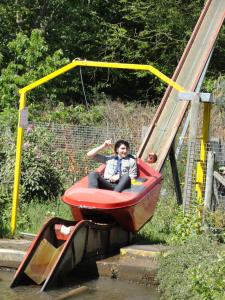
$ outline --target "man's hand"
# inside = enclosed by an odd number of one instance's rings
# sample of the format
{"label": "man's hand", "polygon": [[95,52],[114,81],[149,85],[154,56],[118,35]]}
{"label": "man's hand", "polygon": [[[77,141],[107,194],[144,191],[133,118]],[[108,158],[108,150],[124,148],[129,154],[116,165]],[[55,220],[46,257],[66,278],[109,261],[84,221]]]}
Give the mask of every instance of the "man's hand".
{"label": "man's hand", "polygon": [[115,174],[117,175],[113,175],[110,179],[111,180],[109,181],[114,183],[118,181],[120,177],[120,175],[119,174]]}
{"label": "man's hand", "polygon": [[109,140],[105,140],[105,142],[99,146],[89,151],[87,154],[88,157],[93,157],[100,151],[106,148],[111,147],[113,146],[112,141],[110,138]]}
{"label": "man's hand", "polygon": [[104,148],[111,147],[112,147],[112,141],[110,138],[109,140],[105,140],[104,144]]}

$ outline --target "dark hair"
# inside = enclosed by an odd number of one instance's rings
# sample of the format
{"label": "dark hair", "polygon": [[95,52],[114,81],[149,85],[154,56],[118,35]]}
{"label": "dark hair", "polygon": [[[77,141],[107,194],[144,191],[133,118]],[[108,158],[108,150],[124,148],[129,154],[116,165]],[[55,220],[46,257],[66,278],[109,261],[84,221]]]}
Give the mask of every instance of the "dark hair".
{"label": "dark hair", "polygon": [[129,143],[127,141],[123,140],[118,140],[115,144],[114,149],[115,153],[117,153],[117,149],[122,145],[125,145],[127,149],[128,148],[129,150],[130,146]]}

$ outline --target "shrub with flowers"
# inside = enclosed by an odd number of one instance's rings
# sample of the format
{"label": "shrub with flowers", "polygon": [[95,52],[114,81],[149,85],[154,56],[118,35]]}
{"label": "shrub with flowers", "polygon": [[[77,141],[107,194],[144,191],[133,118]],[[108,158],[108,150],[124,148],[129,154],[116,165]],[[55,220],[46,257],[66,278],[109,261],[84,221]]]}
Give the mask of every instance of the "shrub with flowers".
{"label": "shrub with flowers", "polygon": [[[33,125],[29,125],[25,134],[25,139],[23,147],[23,152],[21,168],[21,179],[20,194],[22,202],[29,202],[34,198],[38,201],[42,201],[54,199],[60,195],[63,191],[63,185],[62,181],[63,171],[61,168],[57,168],[56,162],[60,158],[62,154],[51,148],[51,141],[52,137],[46,129],[35,128]],[[7,145],[2,151],[2,155],[4,159],[1,164],[0,184],[8,182],[12,186],[14,172],[15,158],[15,148],[14,137],[11,137],[11,141],[7,141]],[[48,149],[48,155],[45,150]],[[49,150],[51,151],[51,155],[49,155]],[[8,147],[10,143],[12,147]],[[7,152],[3,152],[7,148]]]}
{"label": "shrub with flowers", "polygon": [[[53,199],[59,196],[63,191],[63,186],[62,182],[61,173],[57,167],[56,162],[60,155],[60,153],[53,149],[51,149],[51,139],[52,137],[46,129],[41,128],[35,128],[32,124],[27,127],[26,141],[24,144],[22,165],[21,172],[21,196],[24,202],[28,202],[33,199],[40,201],[46,200]],[[51,155],[48,153],[51,152]],[[46,153],[46,149],[48,150]]]}

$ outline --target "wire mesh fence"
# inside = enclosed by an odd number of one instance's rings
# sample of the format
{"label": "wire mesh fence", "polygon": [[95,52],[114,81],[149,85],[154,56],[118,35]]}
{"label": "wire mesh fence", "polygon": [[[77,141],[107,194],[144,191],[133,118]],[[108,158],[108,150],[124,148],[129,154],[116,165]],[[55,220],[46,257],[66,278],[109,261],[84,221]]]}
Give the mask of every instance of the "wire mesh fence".
{"label": "wire mesh fence", "polygon": [[[107,139],[111,139],[114,143],[119,139],[124,139],[130,142],[130,152],[135,155],[141,143],[143,132],[142,128],[137,128],[136,131],[132,131],[126,128],[126,129],[114,127],[94,127],[67,125],[48,123],[33,123],[28,125],[27,129],[24,132],[24,136],[22,157],[22,161],[31,160],[31,151],[37,164],[41,163],[43,157],[50,159],[52,165],[58,169],[63,175],[65,188],[67,187],[84,176],[89,172],[94,169],[97,165],[94,161],[87,158],[86,155],[87,151],[97,146],[102,143]],[[0,143],[0,155],[1,161],[6,163],[5,169],[8,168],[7,176],[2,176],[0,180],[1,185],[12,186],[13,182],[15,159],[15,148],[16,137],[14,132],[8,128],[1,128],[2,133]],[[113,154],[113,148],[111,152],[106,154]],[[21,180],[23,180],[23,172],[21,175]]]}
{"label": "wire mesh fence", "polygon": [[[206,180],[207,170],[207,166],[208,162],[207,159],[207,155],[208,151],[212,151],[214,155],[214,164],[213,168],[215,172],[220,172],[221,176],[225,178],[225,142],[220,140],[216,138],[212,138],[210,142],[202,146],[199,140],[194,143],[189,143],[188,148],[189,146],[189,160],[187,164],[186,171],[186,186],[184,192],[184,197],[185,201],[184,205],[186,212],[190,209],[193,203],[196,202],[197,196],[197,190],[200,189],[202,198],[204,201],[205,197],[206,185],[208,184]],[[212,209],[220,208],[225,209],[225,185],[214,176],[213,177]],[[201,147],[204,147],[206,154],[205,160],[200,159],[201,151]],[[198,171],[198,178],[196,177]],[[200,182],[197,180],[200,179]]]}
{"label": "wire mesh fence", "polygon": [[[62,154],[63,158],[63,167],[58,160],[54,162],[56,166],[61,167],[64,171],[66,181],[66,185],[71,184],[84,176],[98,165],[92,160],[88,159],[86,155],[87,151],[101,144],[107,139],[112,139],[113,143],[120,139],[124,139],[129,141],[131,153],[135,155],[142,140],[142,129],[137,129],[136,132],[132,132],[128,129],[112,127],[108,128],[97,127],[79,126],[55,124],[39,123],[32,124],[33,130],[45,131],[46,137],[50,140],[50,144],[46,143],[42,150],[47,156],[51,156],[51,152],[58,152]],[[28,135],[25,133],[25,142],[28,137],[29,131],[28,129]],[[113,150],[109,153],[112,154]]]}
{"label": "wire mesh fence", "polygon": [[214,170],[219,173],[223,182],[219,181],[217,176],[214,175],[213,188],[213,203],[214,207],[219,207],[225,210],[225,183],[224,185],[225,179],[225,142],[220,140],[221,139],[213,139],[210,144],[210,145],[209,149],[214,152],[215,158],[215,163]]}
{"label": "wire mesh fence", "polygon": [[[96,163],[86,157],[86,152],[92,148],[102,143],[107,139],[112,138],[113,142],[121,138],[129,141],[132,155],[136,153],[141,143],[147,128],[137,128],[135,132],[127,129],[112,127],[96,127],[80,126],[46,123],[29,124],[24,134],[23,153],[23,160],[29,146],[34,153],[37,165],[42,155],[51,158],[51,162],[63,175],[65,189],[69,186],[87,174],[92,170],[97,167]],[[1,176],[1,185],[10,190],[13,183],[15,155],[15,133],[9,128],[2,128],[2,133],[0,142],[1,148],[0,156],[3,162],[5,153],[8,153],[6,160],[7,175]],[[186,170],[186,176],[188,176],[188,184],[184,193],[189,193],[192,200],[196,198],[196,169],[198,162],[201,166],[202,172],[202,184],[203,198],[206,184],[206,176],[207,160],[204,164],[200,162],[200,141],[197,140],[195,143],[189,144],[191,150],[190,155],[190,160]],[[225,142],[217,138],[213,138],[209,143],[205,145],[206,151],[213,151],[215,154],[215,164],[214,169],[219,171],[220,168],[225,166]],[[186,139],[182,148],[182,152],[179,157],[180,161],[185,161],[188,147],[188,139]],[[219,203],[224,203],[224,197],[223,192],[218,194]],[[221,184],[215,179],[214,186],[218,186],[218,190]],[[36,132],[36,136],[32,133]]]}
{"label": "wire mesh fence", "polygon": [[3,191],[12,192],[13,178],[13,172],[15,164],[15,135],[14,135],[12,130],[8,127],[1,127],[0,130],[1,130],[0,141],[0,185],[1,191]]}
{"label": "wire mesh fence", "polygon": [[[142,141],[142,128],[138,128],[132,131],[128,129],[113,127],[98,127],[78,126],[47,123],[31,123],[24,131],[22,155],[20,187],[20,196],[18,215],[19,229],[28,232],[36,232],[35,224],[42,224],[46,221],[46,217],[51,217],[56,215],[65,218],[70,218],[67,206],[60,201],[60,197],[66,189],[99,165],[95,161],[88,159],[86,155],[87,151],[102,143],[107,139],[112,139],[114,143],[119,139],[124,139],[130,142],[130,152],[135,155]],[[11,210],[15,164],[16,146],[16,131],[7,127],[1,127],[0,146],[0,209],[2,202],[4,209],[4,218],[9,224]],[[112,154],[114,149],[109,149],[105,154]],[[45,200],[54,200],[49,202]]]}
{"label": "wire mesh fence", "polygon": [[[114,127],[113,126],[99,127],[78,126],[48,123],[36,123],[28,125],[24,133],[21,185],[21,196],[24,192],[24,186],[28,187],[28,198],[32,198],[33,193],[29,190],[38,188],[39,182],[35,181],[37,176],[43,181],[42,174],[40,174],[40,164],[45,173],[49,173],[50,177],[46,179],[46,188],[50,187],[49,181],[53,181],[53,189],[57,187],[54,176],[56,174],[49,171],[53,166],[60,174],[64,189],[66,189],[81,178],[97,167],[98,164],[86,157],[86,152],[96,146],[102,143],[107,139],[112,138],[113,142],[121,138],[129,141],[132,155],[136,153],[144,137],[146,131],[146,127],[136,128],[132,130]],[[8,128],[1,128],[0,147],[0,165],[1,169],[0,182],[0,189],[8,194],[12,195],[15,161],[15,149],[16,135],[15,131]],[[191,147],[190,164],[188,166],[188,184],[184,192],[190,194],[190,201],[193,202],[196,198],[196,167],[199,162],[200,154],[200,140],[193,144],[188,146]],[[213,151],[215,154],[215,159],[214,170],[220,172],[221,168],[225,166],[225,142],[218,139],[212,139],[209,143],[205,145],[207,151]],[[223,184],[214,177],[213,195],[214,209],[219,207],[225,210],[225,189]],[[185,169],[187,162],[188,139],[185,138],[178,160],[178,165]],[[205,164],[201,164],[203,182],[201,187],[204,196],[206,181],[207,160]],[[52,213],[59,213],[59,201],[52,206]],[[225,173],[220,175],[225,177]],[[21,212],[23,215],[23,206]]]}

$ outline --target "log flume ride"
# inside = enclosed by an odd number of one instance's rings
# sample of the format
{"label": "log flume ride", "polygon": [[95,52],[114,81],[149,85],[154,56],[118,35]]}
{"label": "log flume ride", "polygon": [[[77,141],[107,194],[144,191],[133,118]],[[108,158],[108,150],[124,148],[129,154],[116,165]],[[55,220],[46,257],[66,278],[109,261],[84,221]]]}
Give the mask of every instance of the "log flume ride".
{"label": "log flume ride", "polygon": [[[121,193],[98,189],[87,189],[87,177],[83,178],[66,191],[61,200],[70,206],[75,221],[68,221],[58,218],[51,219],[43,226],[29,248],[14,277],[10,287],[15,287],[20,285],[37,284],[41,286],[41,291],[45,291],[62,283],[65,276],[84,263],[108,257],[118,252],[120,248],[129,244],[133,233],[137,232],[154,214],[162,183],[162,177],[160,171],[169,152],[175,136],[186,111],[188,103],[177,101],[177,91],[169,86],[149,127],[148,132],[137,154],[137,160],[139,172],[139,177],[132,182],[131,188],[126,190]],[[189,91],[195,91],[214,46],[225,16],[225,0],[208,0],[205,5],[185,50],[176,69],[172,79]],[[149,165],[147,161],[148,156],[153,151],[158,157],[156,163]],[[104,164],[96,170],[103,173]]]}

